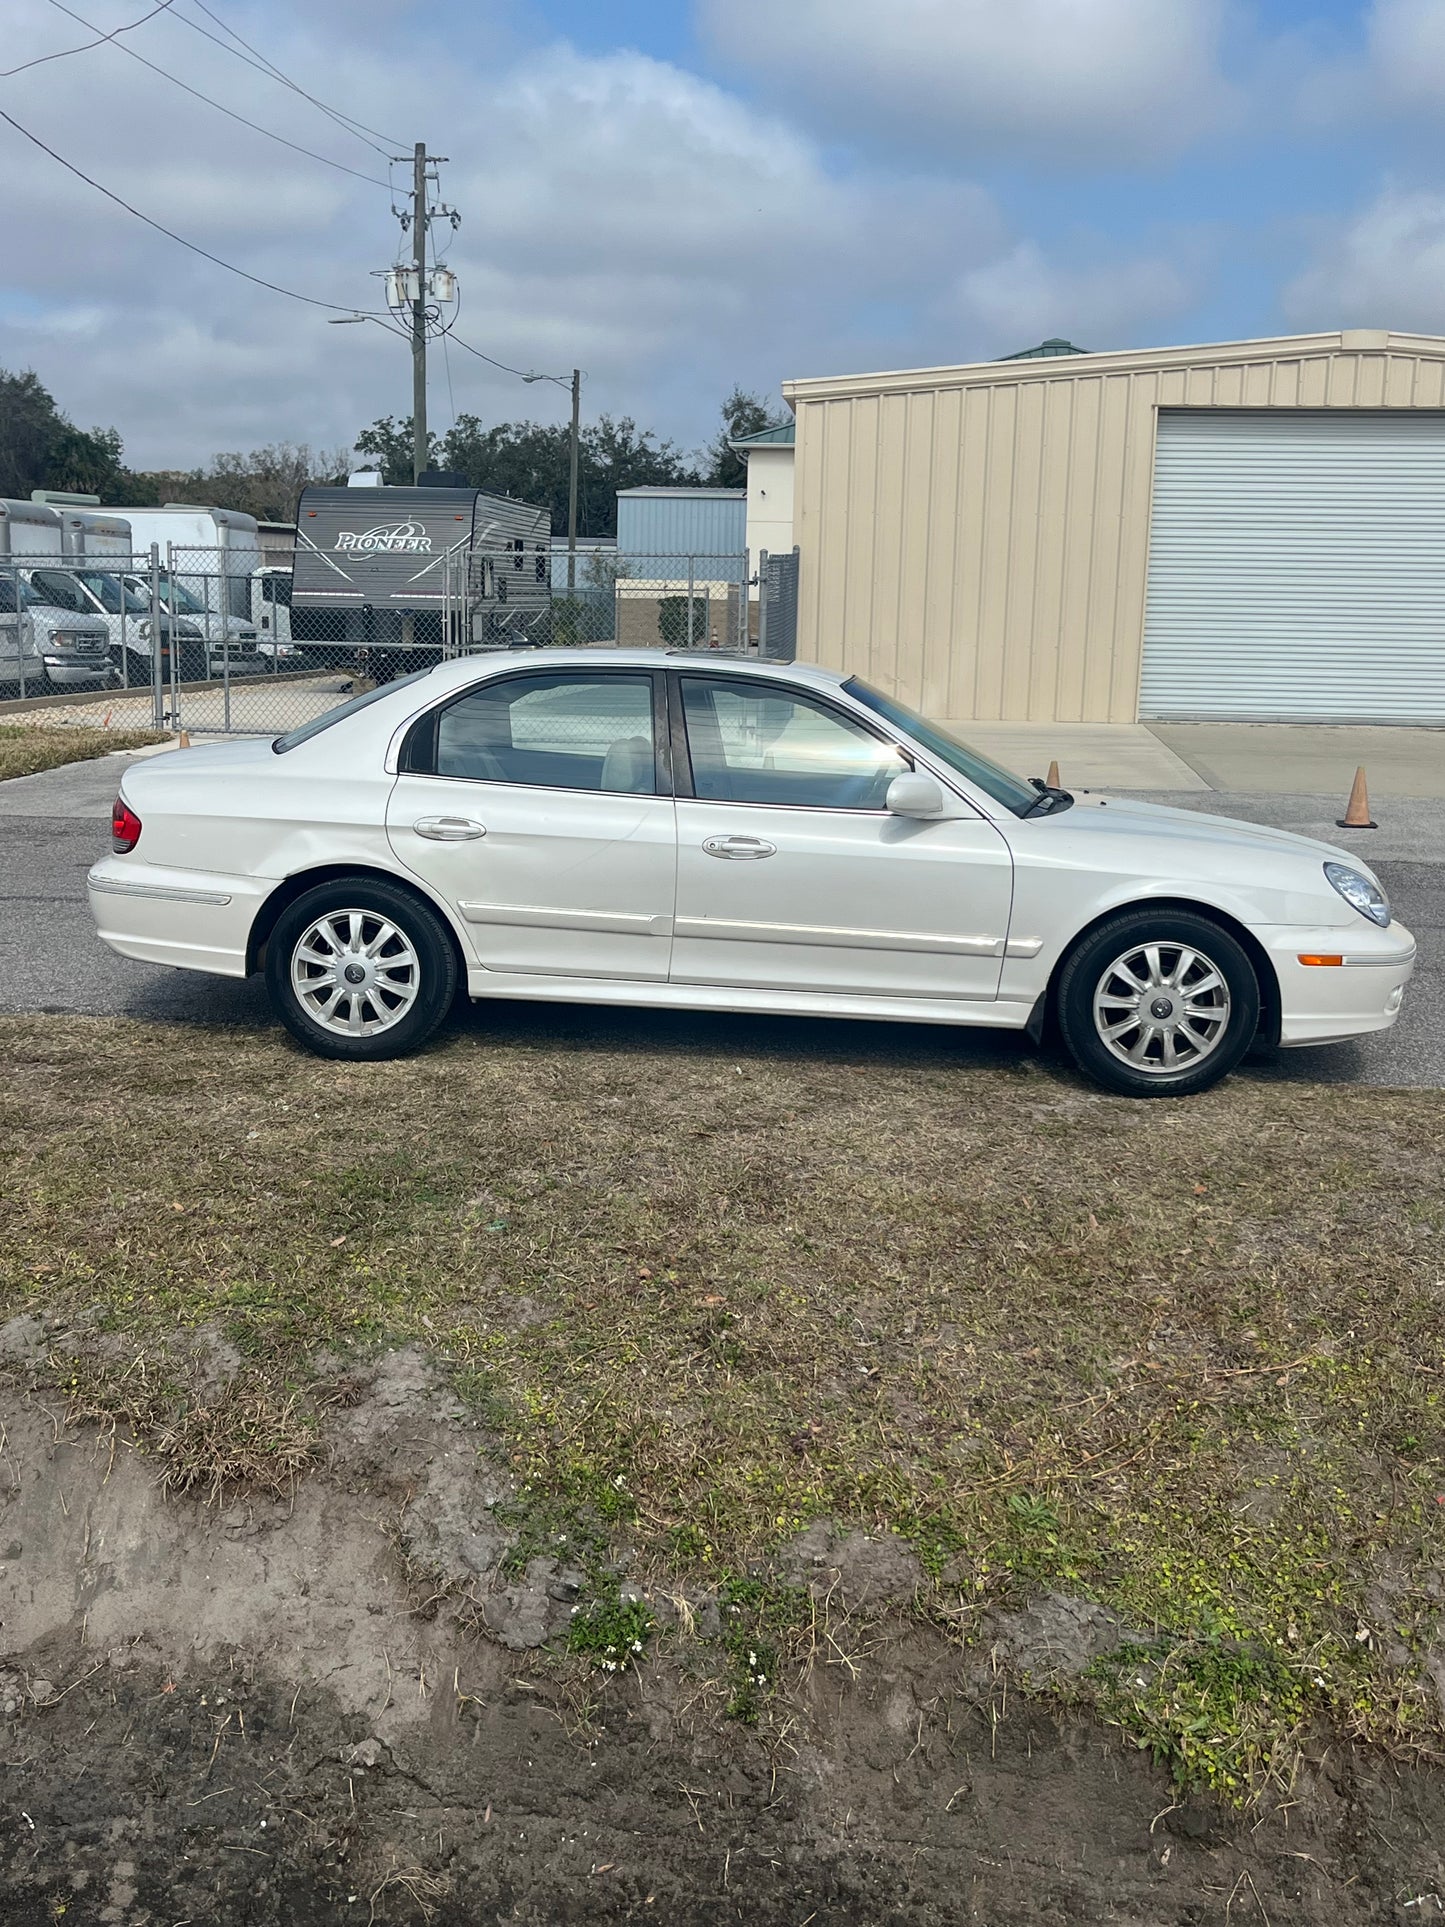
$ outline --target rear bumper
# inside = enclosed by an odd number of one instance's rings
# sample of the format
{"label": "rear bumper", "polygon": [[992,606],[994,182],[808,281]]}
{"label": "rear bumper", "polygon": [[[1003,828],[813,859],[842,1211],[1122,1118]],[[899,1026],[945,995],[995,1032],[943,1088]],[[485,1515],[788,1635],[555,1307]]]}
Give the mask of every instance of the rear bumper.
{"label": "rear bumper", "polygon": [[[1313,929],[1277,927],[1259,932],[1276,970],[1280,988],[1280,1045],[1296,1047],[1335,1042],[1391,1028],[1396,1023],[1418,951],[1412,934],[1398,923],[1382,930],[1360,918],[1354,925]],[[1302,963],[1305,956],[1341,959],[1339,963]]]}
{"label": "rear bumper", "polygon": [[276,886],[275,881],[164,869],[115,855],[95,863],[87,878],[89,904],[101,940],[119,954],[143,961],[235,977],[245,976],[249,934],[260,906]]}

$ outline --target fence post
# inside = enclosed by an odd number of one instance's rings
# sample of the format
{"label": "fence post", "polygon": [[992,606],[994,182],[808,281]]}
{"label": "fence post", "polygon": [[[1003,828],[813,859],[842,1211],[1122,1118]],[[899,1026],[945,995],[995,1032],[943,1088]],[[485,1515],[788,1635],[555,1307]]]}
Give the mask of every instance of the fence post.
{"label": "fence post", "polygon": [[11,574],[12,601],[15,612],[15,627],[18,687],[20,700],[25,700],[27,695],[25,662],[25,622],[21,592],[21,579],[18,566],[12,565]]}
{"label": "fence post", "polygon": [[160,570],[158,545],[153,543],[150,548],[149,563],[151,679],[153,708],[153,726],[159,729],[164,725],[164,707],[161,674],[162,616],[160,594]]}
{"label": "fence post", "polygon": [[226,566],[229,552],[223,548],[218,553],[219,585],[222,599],[223,615],[222,645],[223,651],[223,730],[229,734],[231,727],[231,660],[230,637],[230,578]]}
{"label": "fence post", "polygon": [[688,559],[687,612],[687,629],[686,646],[691,651],[695,645],[695,615],[694,604],[695,582],[695,558],[690,555]]}
{"label": "fence post", "polygon": [[116,576],[120,592],[120,664],[122,675],[122,689],[129,691],[127,628],[128,596],[127,575],[133,564],[133,556],[127,556],[125,563],[117,567]]}
{"label": "fence post", "polygon": [[758,652],[760,659],[766,660],[768,655],[767,639],[768,619],[768,569],[769,551],[760,550],[758,568],[759,602],[759,627]]}

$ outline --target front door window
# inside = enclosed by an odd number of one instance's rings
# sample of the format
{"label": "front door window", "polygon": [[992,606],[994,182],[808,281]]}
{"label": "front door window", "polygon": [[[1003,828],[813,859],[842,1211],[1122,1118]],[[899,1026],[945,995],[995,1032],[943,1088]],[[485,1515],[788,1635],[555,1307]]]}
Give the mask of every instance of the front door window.
{"label": "front door window", "polygon": [[836,710],[784,689],[727,680],[687,676],[681,684],[695,796],[701,800],[826,809],[881,810],[891,780],[910,767],[900,751]]}

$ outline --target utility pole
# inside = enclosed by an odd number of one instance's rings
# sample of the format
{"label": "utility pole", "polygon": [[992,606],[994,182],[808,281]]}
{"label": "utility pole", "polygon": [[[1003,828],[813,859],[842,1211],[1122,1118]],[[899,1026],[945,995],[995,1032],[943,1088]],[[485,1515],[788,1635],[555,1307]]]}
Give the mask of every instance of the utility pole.
{"label": "utility pole", "polygon": [[568,597],[574,596],[576,584],[576,549],[578,509],[581,370],[573,368],[571,384],[571,420],[568,531]]}
{"label": "utility pole", "polygon": [[428,202],[427,158],[425,142],[417,142],[414,150],[413,229],[415,284],[411,318],[413,369],[413,482],[419,486],[422,473],[428,466],[427,401],[427,357],[426,312],[428,299],[426,245],[429,225]]}

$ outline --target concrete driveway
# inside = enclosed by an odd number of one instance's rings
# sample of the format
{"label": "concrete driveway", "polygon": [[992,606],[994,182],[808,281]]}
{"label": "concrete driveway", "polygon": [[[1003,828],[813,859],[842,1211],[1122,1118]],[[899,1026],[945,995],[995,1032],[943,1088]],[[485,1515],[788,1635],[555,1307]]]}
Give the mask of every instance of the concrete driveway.
{"label": "concrete driveway", "polygon": [[[233,981],[140,964],[114,956],[95,936],[83,889],[86,870],[107,844],[109,811],[126,758],[110,757],[0,784],[0,1011],[121,1015],[167,1023],[273,1024],[260,981]],[[1377,803],[1378,832],[1344,832],[1335,827],[1339,798],[1190,791],[1154,792],[1148,799],[1291,828],[1357,849],[1382,875],[1401,918],[1420,939],[1422,956],[1399,1024],[1385,1036],[1323,1050],[1284,1053],[1273,1063],[1244,1073],[1273,1079],[1445,1087],[1445,801],[1418,799]],[[495,1032],[557,1039],[584,1034],[617,1042],[666,1036],[677,1043],[877,1059],[946,1053],[963,1063],[1019,1053],[1028,1045],[1012,1035],[903,1026],[610,1011],[583,1007],[495,1005],[469,1019]]]}

